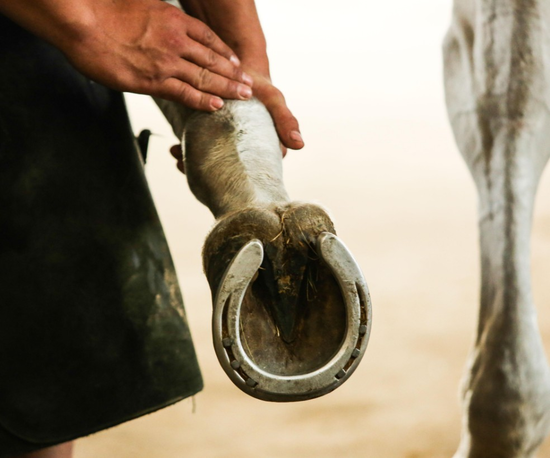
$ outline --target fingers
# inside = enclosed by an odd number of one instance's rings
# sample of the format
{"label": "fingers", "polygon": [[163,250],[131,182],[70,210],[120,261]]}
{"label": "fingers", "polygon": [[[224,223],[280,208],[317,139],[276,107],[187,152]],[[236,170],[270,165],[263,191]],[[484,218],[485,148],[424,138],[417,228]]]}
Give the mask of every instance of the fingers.
{"label": "fingers", "polygon": [[198,66],[207,69],[212,72],[232,80],[243,83],[251,87],[253,83],[252,78],[242,71],[240,67],[235,65],[227,59],[213,50],[193,40],[190,40],[186,47],[182,52],[181,57],[192,62]]}
{"label": "fingers", "polygon": [[183,159],[183,155],[181,145],[175,145],[170,148],[170,152],[173,157],[177,160],[177,167],[181,172],[185,174],[185,169]]}
{"label": "fingers", "polygon": [[[149,91],[153,95],[182,104],[183,105],[196,110],[212,112],[222,108],[224,104],[223,100],[218,96],[214,95],[208,92],[213,92],[225,98],[239,99],[244,100],[250,98],[252,94],[251,89],[247,86],[233,83],[222,77],[216,77],[216,75],[208,76],[204,75],[205,70],[203,69],[195,84],[206,90],[198,90],[190,84],[177,78],[170,78],[163,81],[160,88],[154,91]],[[191,79],[188,75],[182,74],[180,78]]]}
{"label": "fingers", "polygon": [[202,22],[193,18],[189,18],[193,20],[188,24],[188,36],[205,46],[213,50],[230,61],[236,66],[240,66],[240,61],[234,52],[207,26]]}
{"label": "fingers", "polygon": [[205,68],[200,67],[188,61],[181,59],[177,67],[174,72],[174,76],[184,82],[189,84],[194,88],[202,92],[214,95],[222,98],[246,100],[252,97],[252,91],[250,86],[235,81],[215,73]]}
{"label": "fingers", "polygon": [[173,145],[169,150],[172,156],[177,160],[183,160],[183,154],[181,145],[177,144],[179,145]]}
{"label": "fingers", "polygon": [[287,107],[284,105],[277,105],[272,108],[270,112],[274,120],[278,134],[284,146],[291,149],[300,149],[304,147],[304,142],[300,133],[298,122]]}
{"label": "fingers", "polygon": [[204,111],[215,111],[224,106],[222,98],[229,99],[246,100],[252,98],[252,90],[249,86],[213,72],[183,59],[179,59],[170,73],[171,77],[161,81],[154,95],[180,103],[193,109]]}
{"label": "fingers", "polygon": [[[262,97],[257,95],[259,99],[263,102],[273,119],[277,132],[282,143],[285,147],[296,150],[304,147],[304,143],[300,132],[298,122],[286,105],[285,99],[280,91],[272,87],[269,93]],[[284,156],[287,151],[283,151]]]}
{"label": "fingers", "polygon": [[162,98],[176,102],[193,109],[203,111],[215,111],[223,107],[224,103],[221,98],[199,91],[190,85],[175,78],[169,78],[163,82],[159,90],[152,94]]}
{"label": "fingers", "polygon": [[288,151],[286,146],[284,146],[280,141],[279,145],[281,149],[283,159],[285,157],[286,157]]}

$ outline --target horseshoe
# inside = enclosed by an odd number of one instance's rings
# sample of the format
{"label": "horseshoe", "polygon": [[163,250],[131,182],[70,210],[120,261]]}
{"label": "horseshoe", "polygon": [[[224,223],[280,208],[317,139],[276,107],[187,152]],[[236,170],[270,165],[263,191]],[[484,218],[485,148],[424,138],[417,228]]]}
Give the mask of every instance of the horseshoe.
{"label": "horseshoe", "polygon": [[262,263],[264,252],[261,242],[255,239],[246,243],[235,256],[227,268],[223,276],[215,298],[212,326],[215,351],[222,368],[237,387],[253,397],[266,401],[283,402],[300,401],[315,398],[331,392],[347,380],[356,369],[367,347],[370,334],[372,318],[372,306],[367,284],[355,259],[340,239],[332,233],[324,232],[317,239],[318,253],[331,270],[339,285],[346,308],[347,326],[343,340],[337,352],[321,367],[306,374],[294,375],[280,375],[268,373],[256,365],[243,347],[240,334],[240,312],[243,299],[252,280]]}

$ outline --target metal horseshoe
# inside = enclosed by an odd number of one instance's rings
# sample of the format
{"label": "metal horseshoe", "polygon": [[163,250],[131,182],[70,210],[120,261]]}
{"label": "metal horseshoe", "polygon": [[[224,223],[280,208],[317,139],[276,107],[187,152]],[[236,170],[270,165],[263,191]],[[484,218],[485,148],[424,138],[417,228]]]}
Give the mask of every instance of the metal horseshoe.
{"label": "metal horseshoe", "polygon": [[240,335],[240,315],[241,305],[250,283],[262,263],[264,250],[260,240],[251,240],[243,246],[226,269],[215,298],[212,327],[215,351],[222,368],[237,387],[246,393],[256,398],[268,401],[285,402],[306,400],[321,396],[334,390],[350,377],[358,365],[367,347],[370,334],[372,318],[372,306],[367,284],[357,263],[350,252],[339,238],[333,234],[324,231],[317,239],[318,253],[331,270],[339,285],[346,308],[347,326],[344,338],[339,349],[334,356],[321,367],[309,373],[297,375],[275,375],[259,368],[252,360],[243,347]]}

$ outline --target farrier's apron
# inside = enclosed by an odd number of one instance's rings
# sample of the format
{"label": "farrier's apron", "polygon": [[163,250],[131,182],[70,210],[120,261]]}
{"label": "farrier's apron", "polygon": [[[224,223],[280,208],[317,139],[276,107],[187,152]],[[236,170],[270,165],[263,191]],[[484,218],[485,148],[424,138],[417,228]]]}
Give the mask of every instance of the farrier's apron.
{"label": "farrier's apron", "polygon": [[96,85],[75,71],[60,52],[0,15],[0,458],[76,438],[130,419],[175,402],[202,389],[202,382],[167,244],[140,163],[121,94]]}

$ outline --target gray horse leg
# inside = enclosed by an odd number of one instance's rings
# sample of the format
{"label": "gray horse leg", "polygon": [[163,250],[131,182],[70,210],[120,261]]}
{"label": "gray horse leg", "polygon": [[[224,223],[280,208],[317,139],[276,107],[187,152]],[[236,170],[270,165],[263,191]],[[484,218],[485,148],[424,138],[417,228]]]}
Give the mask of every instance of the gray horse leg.
{"label": "gray horse leg", "polygon": [[479,193],[479,220],[482,276],[479,320],[476,339],[469,360],[463,387],[463,432],[456,458],[524,458],[533,456],[550,427],[550,373],[541,341],[532,297],[530,275],[530,238],[532,214],[537,185],[550,151],[549,72],[545,58],[549,55],[550,45],[545,26],[550,26],[548,7],[540,0],[455,0],[453,21],[444,45],[445,81],[448,112],[458,146],[470,169]]}

